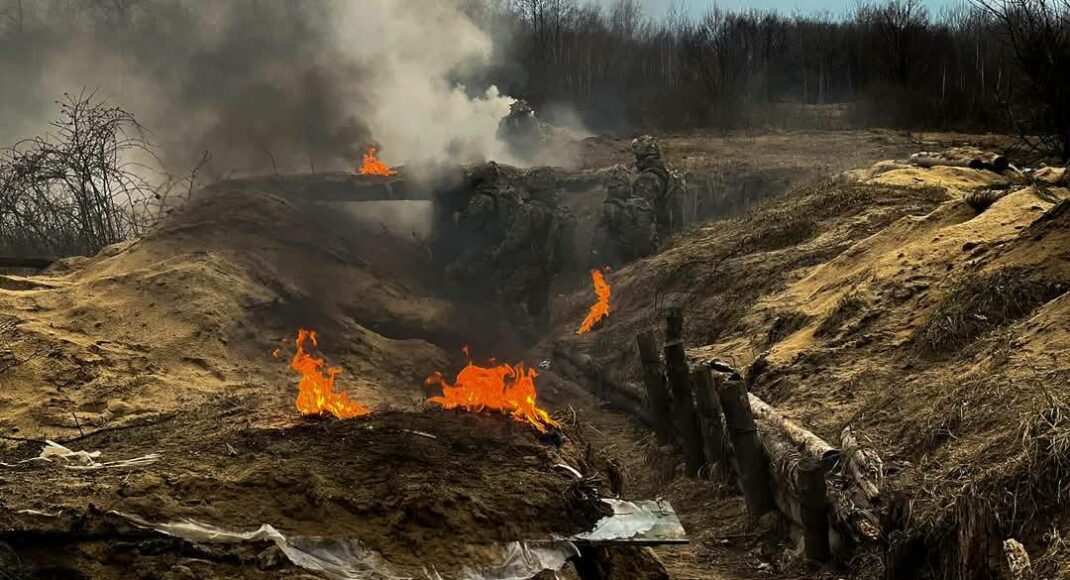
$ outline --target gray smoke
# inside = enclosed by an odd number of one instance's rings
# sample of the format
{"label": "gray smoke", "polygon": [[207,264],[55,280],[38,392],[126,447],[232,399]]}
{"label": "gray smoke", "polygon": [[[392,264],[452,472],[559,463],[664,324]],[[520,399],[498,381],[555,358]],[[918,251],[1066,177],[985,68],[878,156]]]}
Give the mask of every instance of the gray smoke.
{"label": "gray smoke", "polygon": [[509,161],[494,133],[511,100],[492,87],[463,87],[451,82],[452,77],[479,78],[470,72],[489,65],[495,51],[491,39],[451,0],[0,0],[0,146],[43,133],[58,109],[53,102],[66,91],[95,90],[99,98],[132,111],[152,133],[168,168],[177,173],[189,169],[206,149],[212,156],[211,172],[218,176],[226,173],[285,172],[353,168],[365,144],[380,143],[380,155],[388,164],[457,162],[491,158]]}

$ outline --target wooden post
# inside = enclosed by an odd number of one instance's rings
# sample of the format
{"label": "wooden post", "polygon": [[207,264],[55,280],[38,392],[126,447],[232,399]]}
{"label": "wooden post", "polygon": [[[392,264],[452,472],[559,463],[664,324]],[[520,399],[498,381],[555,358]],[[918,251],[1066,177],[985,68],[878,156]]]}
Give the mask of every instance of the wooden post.
{"label": "wooden post", "polygon": [[653,330],[648,330],[636,335],[636,341],[642,364],[647,396],[648,410],[653,423],[657,439],[660,444],[667,444],[672,442],[671,402],[665,378],[664,368],[657,349]]}
{"label": "wooden post", "polygon": [[740,380],[729,380],[720,385],[718,394],[724,414],[739,482],[749,511],[754,518],[758,518],[775,508],[769,477],[767,459],[758,435],[745,384]]}
{"label": "wooden post", "polygon": [[956,507],[958,539],[957,561],[953,562],[950,577],[959,580],[984,580],[992,577],[989,555],[990,550],[993,545],[993,539],[990,535],[989,522],[990,513],[983,502],[974,498],[969,494],[964,494],[958,499]]}
{"label": "wooden post", "polygon": [[829,531],[829,504],[826,491],[825,468],[821,461],[812,457],[805,457],[798,465],[797,471],[801,517],[803,526],[805,555],[808,559],[815,562],[826,562],[830,556]]}
{"label": "wooden post", "polygon": [[705,464],[705,459],[690,378],[690,373],[682,338],[683,318],[681,308],[671,308],[667,317],[666,341],[664,349],[668,377],[672,392],[672,415],[679,441],[685,457],[687,475],[696,476]]}
{"label": "wooden post", "polygon": [[720,382],[720,376],[715,379],[710,369],[704,367],[692,372],[692,384],[695,390],[695,397],[703,439],[705,456],[709,465],[723,462],[725,457],[725,439],[724,424],[721,407],[716,391],[715,382]]}

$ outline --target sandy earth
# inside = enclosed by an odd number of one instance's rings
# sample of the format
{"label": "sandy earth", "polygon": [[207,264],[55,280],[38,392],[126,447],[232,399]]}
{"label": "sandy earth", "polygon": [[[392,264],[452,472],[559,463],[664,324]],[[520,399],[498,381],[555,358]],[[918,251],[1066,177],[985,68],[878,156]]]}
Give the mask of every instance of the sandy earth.
{"label": "sandy earth", "polygon": [[[39,578],[298,578],[302,574],[261,544],[235,547],[196,545],[144,532],[109,515],[111,509],[155,521],[188,518],[245,530],[270,522],[285,533],[357,538],[408,574],[430,565],[446,573],[499,558],[492,544],[582,531],[599,516],[582,497],[590,485],[606,491],[612,465],[625,473],[625,498],[671,500],[693,541],[689,546],[654,550],[672,578],[813,577],[816,572],[769,549],[734,491],[723,484],[681,477],[678,456],[653,444],[650,432],[549,370],[539,380],[540,401],[565,425],[562,436],[546,438],[501,416],[463,415],[429,409],[423,378],[435,370],[457,371],[463,363],[459,347],[471,343],[476,356],[495,357],[501,331],[492,312],[464,305],[462,290],[447,287],[430,263],[419,236],[394,236],[376,220],[351,221],[351,208],[323,208],[277,192],[215,189],[182,208],[149,235],[88,258],[68,259],[40,275],[0,275],[0,311],[15,331],[6,340],[20,364],[0,376],[0,461],[11,463],[37,455],[45,438],[119,459],[161,452],[162,460],[146,467],[80,472],[35,463],[0,469],[0,537]],[[1067,368],[1052,355],[1065,347],[1066,298],[1035,304],[1029,315],[971,335],[970,344],[935,354],[910,349],[957,282],[1012,266],[1049,280],[1065,280],[1065,218],[1027,190],[1015,192],[978,217],[960,201],[963,191],[1003,185],[991,175],[881,165],[829,181],[823,179],[960,137],[860,132],[748,136],[676,135],[665,138],[668,156],[721,197],[709,210],[728,217],[673,240],[666,252],[613,274],[615,314],[598,333],[577,339],[572,333],[591,297],[582,268],[558,281],[554,306],[555,333],[525,358],[532,365],[549,358],[545,348],[557,340],[573,341],[622,376],[639,377],[631,340],[637,330],[656,323],[656,304],[686,301],[692,354],[727,357],[743,368],[763,352],[771,363],[758,388],[768,400],[831,440],[846,423],[855,425],[891,465],[889,490],[938,484],[910,529],[937,526],[946,500],[965,477],[986,491],[1021,475],[1029,457],[992,461],[992,447],[1020,436],[1002,427],[1036,417],[1046,385]],[[300,418],[293,408],[295,376],[271,351],[287,351],[298,326],[319,330],[323,354],[344,370],[339,383],[375,414],[348,422]],[[584,164],[591,169],[627,161],[627,141],[593,138],[582,143]],[[582,225],[589,227],[600,206],[600,191],[569,197]],[[582,486],[552,465],[567,462],[592,478]],[[966,404],[982,385],[1003,404]],[[753,210],[754,201],[789,191],[793,192]],[[622,577],[660,577],[649,567]]]}

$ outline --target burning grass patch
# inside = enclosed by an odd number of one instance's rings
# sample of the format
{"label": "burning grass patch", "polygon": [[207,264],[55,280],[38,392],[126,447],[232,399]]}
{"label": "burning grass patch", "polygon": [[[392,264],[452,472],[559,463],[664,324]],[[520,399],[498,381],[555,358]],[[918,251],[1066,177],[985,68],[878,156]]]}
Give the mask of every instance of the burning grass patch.
{"label": "burning grass patch", "polygon": [[1026,269],[1008,268],[989,275],[978,275],[967,277],[952,289],[936,309],[926,324],[915,333],[911,341],[921,353],[931,356],[938,356],[959,351],[984,333],[1008,323],[1027,317],[1038,307],[1062,294],[1066,289],[1066,283],[1036,278]]}

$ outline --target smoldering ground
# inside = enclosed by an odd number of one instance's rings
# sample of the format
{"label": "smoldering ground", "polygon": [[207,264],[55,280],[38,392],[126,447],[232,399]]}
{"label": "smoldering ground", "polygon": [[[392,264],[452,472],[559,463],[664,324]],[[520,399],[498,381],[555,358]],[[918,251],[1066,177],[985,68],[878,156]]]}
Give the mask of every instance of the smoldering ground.
{"label": "smoldering ground", "polygon": [[508,110],[510,99],[491,86],[461,86],[452,79],[480,77],[476,72],[494,59],[496,46],[489,35],[468,17],[458,2],[410,0],[279,0],[118,0],[110,3],[87,0],[0,0],[0,142],[7,144],[45,132],[56,111],[55,100],[65,93],[87,88],[109,103],[131,110],[152,134],[169,172],[187,171],[208,150],[212,161],[204,176],[215,179],[229,174],[313,171],[352,168],[366,143],[379,142],[383,159],[391,165],[474,161],[491,158],[510,161],[494,135],[498,121]]}

